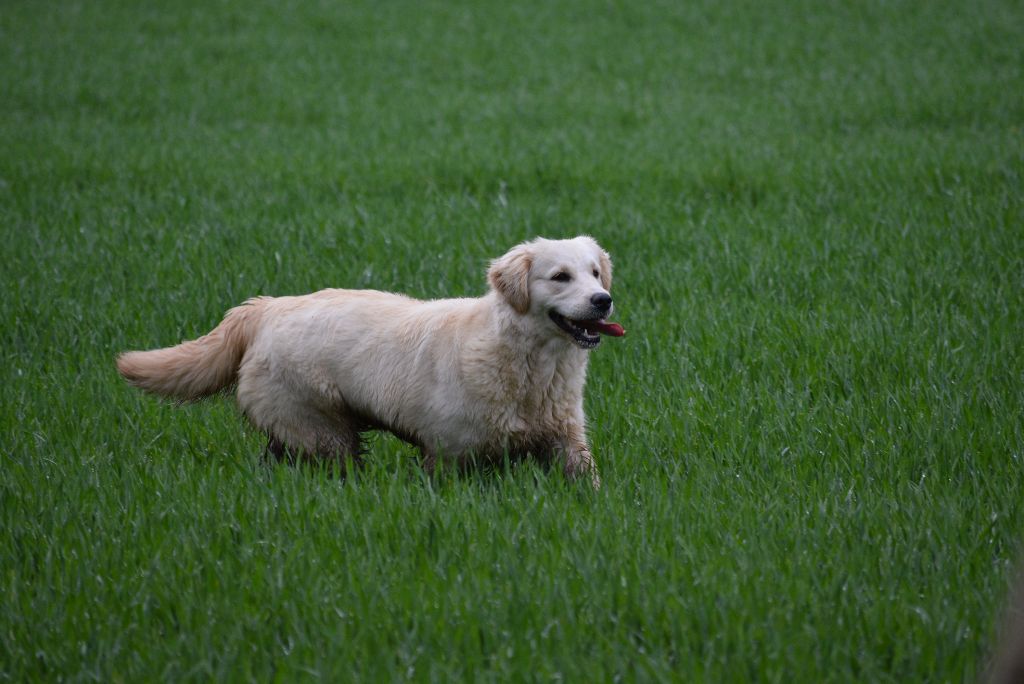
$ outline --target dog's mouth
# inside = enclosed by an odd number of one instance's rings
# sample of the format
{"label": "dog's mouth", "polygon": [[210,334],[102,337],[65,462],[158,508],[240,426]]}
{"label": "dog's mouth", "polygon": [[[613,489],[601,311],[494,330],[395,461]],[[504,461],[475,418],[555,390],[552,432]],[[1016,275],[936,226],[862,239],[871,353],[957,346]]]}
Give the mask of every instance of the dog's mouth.
{"label": "dog's mouth", "polygon": [[569,334],[577,345],[584,349],[593,349],[600,343],[602,334],[617,337],[625,336],[625,331],[620,324],[607,322],[602,318],[583,320],[576,320],[570,319],[551,309],[548,316],[563,330]]}

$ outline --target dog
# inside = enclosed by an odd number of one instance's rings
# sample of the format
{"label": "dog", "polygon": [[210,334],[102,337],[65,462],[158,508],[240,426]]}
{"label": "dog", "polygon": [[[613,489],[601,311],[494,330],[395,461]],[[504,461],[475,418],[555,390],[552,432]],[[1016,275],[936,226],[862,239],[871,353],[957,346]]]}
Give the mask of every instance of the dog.
{"label": "dog", "polygon": [[571,480],[585,475],[596,489],[601,483],[586,435],[583,395],[589,352],[599,345],[602,335],[622,337],[623,326],[606,320],[613,311],[611,258],[590,236],[563,240],[536,239],[520,244],[490,263],[487,275],[490,290],[482,297],[423,301],[375,290],[328,289],[302,296],[255,297],[235,308],[208,335],[167,348],[123,353],[116,359],[119,372],[130,384],[152,393],[182,401],[197,401],[235,384],[237,401],[244,415],[269,437],[268,450],[280,459],[335,462],[341,468],[360,459],[362,433],[383,429],[420,448],[423,468],[431,474],[440,458],[464,467],[479,458],[494,462],[531,456],[560,467]]}

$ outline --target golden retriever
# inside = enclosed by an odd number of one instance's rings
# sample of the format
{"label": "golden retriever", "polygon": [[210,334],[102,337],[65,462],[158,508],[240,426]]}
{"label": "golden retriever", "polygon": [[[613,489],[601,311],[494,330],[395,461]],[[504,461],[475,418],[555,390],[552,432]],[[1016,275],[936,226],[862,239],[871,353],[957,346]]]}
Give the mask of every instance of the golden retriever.
{"label": "golden retriever", "polygon": [[560,464],[569,478],[587,474],[595,488],[601,484],[585,433],[583,393],[589,351],[600,344],[600,335],[623,336],[622,326],[605,321],[612,311],[610,257],[592,238],[583,236],[567,240],[536,239],[519,245],[491,263],[487,275],[491,290],[484,297],[420,301],[402,295],[370,290],[328,289],[304,296],[256,297],[229,311],[223,321],[208,335],[165,349],[126,352],[117,359],[118,370],[133,386],[177,400],[198,400],[237,382],[237,402],[250,421],[270,436],[269,450],[280,458],[335,459],[343,466],[348,459],[358,459],[363,431],[384,429],[421,448],[424,468],[431,473],[439,458],[464,465],[473,458],[497,459],[529,455]]}

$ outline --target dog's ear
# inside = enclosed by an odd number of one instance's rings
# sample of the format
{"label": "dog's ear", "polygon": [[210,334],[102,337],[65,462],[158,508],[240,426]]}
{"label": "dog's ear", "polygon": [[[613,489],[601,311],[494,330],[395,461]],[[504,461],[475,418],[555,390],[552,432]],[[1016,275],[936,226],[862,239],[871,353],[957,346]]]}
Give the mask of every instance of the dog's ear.
{"label": "dog's ear", "polygon": [[503,296],[517,312],[522,314],[527,312],[529,308],[529,282],[528,278],[534,256],[526,244],[517,246],[501,257],[491,262],[488,272],[488,280],[492,288]]}
{"label": "dog's ear", "polygon": [[599,251],[599,259],[600,281],[605,291],[610,290],[612,279],[612,265],[609,254],[601,248]]}

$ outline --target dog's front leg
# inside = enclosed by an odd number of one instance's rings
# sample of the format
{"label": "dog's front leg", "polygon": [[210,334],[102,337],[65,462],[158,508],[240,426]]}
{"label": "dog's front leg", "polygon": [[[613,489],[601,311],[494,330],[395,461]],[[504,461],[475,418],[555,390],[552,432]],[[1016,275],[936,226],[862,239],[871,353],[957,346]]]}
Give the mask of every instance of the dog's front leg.
{"label": "dog's front leg", "polygon": [[574,435],[563,443],[561,449],[564,454],[564,472],[566,477],[573,480],[588,474],[592,485],[595,490],[600,488],[601,482],[593,456],[583,434]]}

